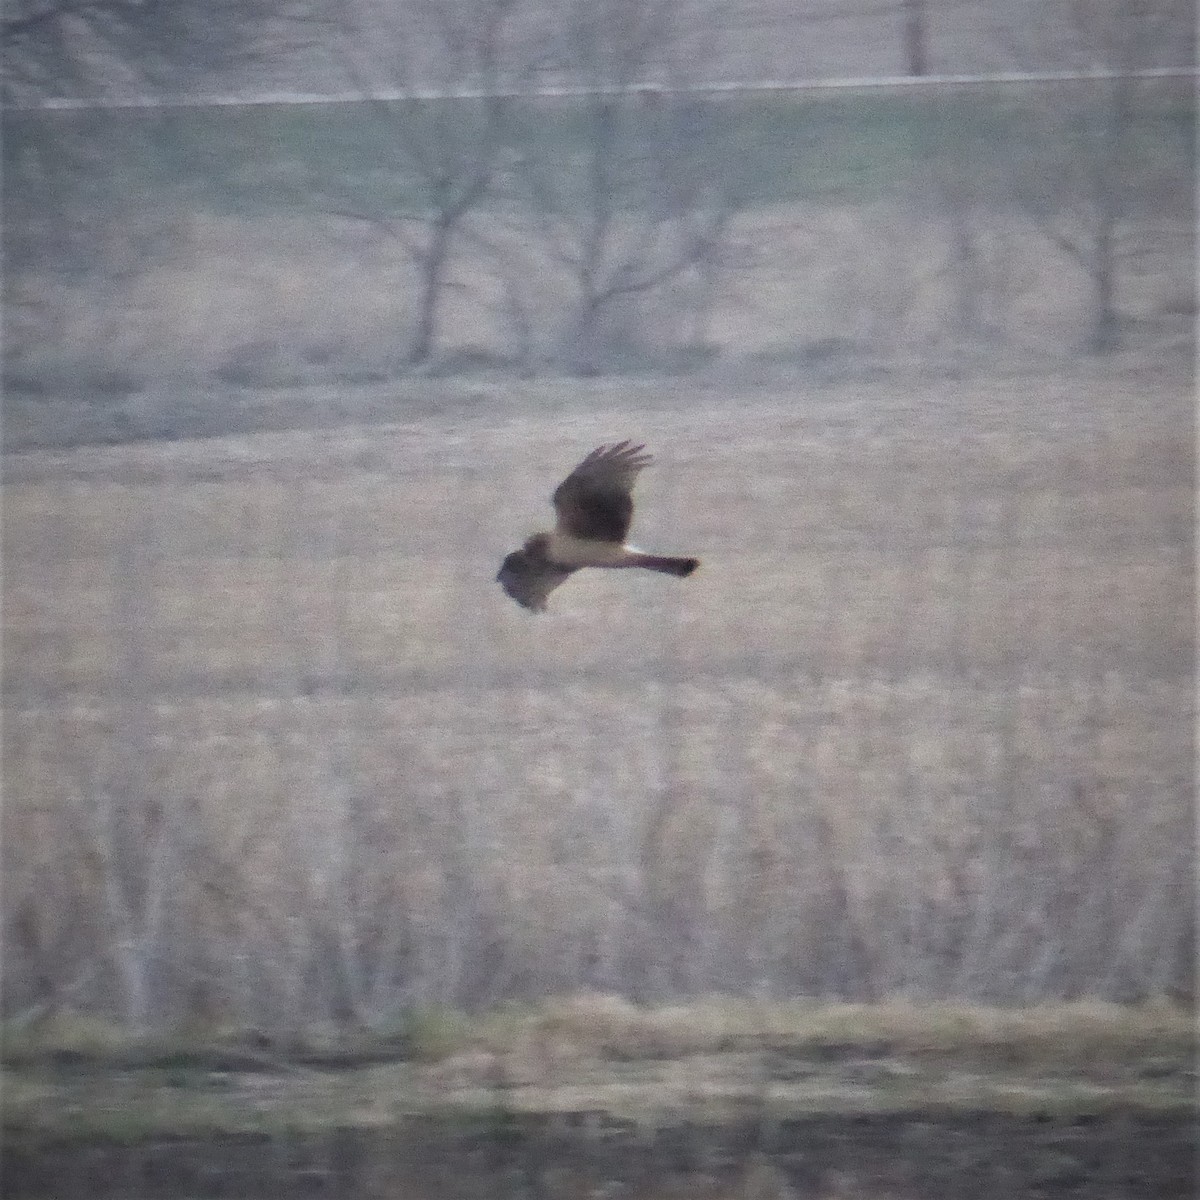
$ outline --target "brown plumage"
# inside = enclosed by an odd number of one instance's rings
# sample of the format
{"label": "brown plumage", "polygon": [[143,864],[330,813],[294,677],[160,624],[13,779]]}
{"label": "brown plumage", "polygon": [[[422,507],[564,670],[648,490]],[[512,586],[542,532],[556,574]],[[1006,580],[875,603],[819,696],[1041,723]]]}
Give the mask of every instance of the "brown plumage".
{"label": "brown plumage", "polygon": [[601,446],[587,455],[558,487],[552,497],[557,516],[555,530],[532,535],[519,550],[506,555],[496,579],[516,602],[533,611],[545,611],[549,594],[575,571],[587,566],[614,568],[640,567],[685,578],[700,565],[697,558],[649,554],[625,543],[633,515],[632,489],[641,470],[654,461],[643,446],[627,440],[610,446]]}

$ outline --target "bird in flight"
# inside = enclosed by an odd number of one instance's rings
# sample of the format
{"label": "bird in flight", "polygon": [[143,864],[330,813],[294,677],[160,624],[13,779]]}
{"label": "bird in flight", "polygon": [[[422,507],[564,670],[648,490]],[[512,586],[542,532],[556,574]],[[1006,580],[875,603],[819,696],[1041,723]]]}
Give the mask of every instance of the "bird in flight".
{"label": "bird in flight", "polygon": [[577,570],[584,567],[628,568],[639,567],[681,577],[689,576],[700,565],[697,558],[649,554],[625,543],[633,515],[632,489],[639,473],[654,460],[644,447],[628,440],[612,445],[602,445],[588,454],[557,488],[552,497],[557,516],[554,530],[532,535],[520,549],[506,555],[496,579],[517,603],[533,612],[545,611],[549,594]]}

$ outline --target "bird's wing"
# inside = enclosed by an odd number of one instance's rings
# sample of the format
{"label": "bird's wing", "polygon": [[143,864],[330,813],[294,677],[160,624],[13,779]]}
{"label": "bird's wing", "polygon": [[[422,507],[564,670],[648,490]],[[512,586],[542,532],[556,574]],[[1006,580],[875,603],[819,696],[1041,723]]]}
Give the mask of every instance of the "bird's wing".
{"label": "bird's wing", "polygon": [[536,612],[545,611],[549,594],[572,574],[575,568],[561,567],[532,556],[523,549],[511,553],[505,558],[496,577],[508,595],[523,607]]}
{"label": "bird's wing", "polygon": [[587,455],[554,492],[553,501],[557,514],[557,529],[574,537],[620,543],[624,541],[632,521],[633,507],[631,492],[639,472],[654,461],[643,445],[635,445],[627,440],[611,446],[601,446]]}

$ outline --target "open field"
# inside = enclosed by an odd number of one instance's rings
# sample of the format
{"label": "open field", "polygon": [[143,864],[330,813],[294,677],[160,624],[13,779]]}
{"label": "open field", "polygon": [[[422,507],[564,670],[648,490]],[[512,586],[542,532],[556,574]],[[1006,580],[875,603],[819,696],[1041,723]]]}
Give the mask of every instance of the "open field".
{"label": "open field", "polygon": [[[696,81],[881,71],[1010,67],[1190,62],[1175,0],[1132,22],[1122,6],[933,5],[923,48],[900,28],[928,6],[644,6],[544,6],[515,5],[497,57],[444,5],[435,24],[316,32],[298,49],[282,26],[212,73],[151,68],[155,40],[80,64],[79,88],[345,89],[349,54],[382,85],[588,84],[577,98],[443,101],[6,112],[4,147],[3,707],[0,974],[0,1192],[33,1200],[308,1195],[355,1200],[999,1200],[1157,1200],[1195,1196],[1195,97],[1184,79],[715,94]],[[550,489],[598,441],[645,439],[658,459],[639,485],[638,543],[704,560],[688,581],[592,571],[569,581],[539,618],[516,609],[492,579],[502,554],[547,520]],[[607,80],[666,80],[666,90],[594,91]]]}
{"label": "open field", "polygon": [[[5,473],[5,975],[9,1011],[63,1003],[142,1026],[192,1021],[288,1030],[327,1020],[385,1025],[414,1003],[480,1004],[589,987],[650,999],[727,990],[872,998],[899,993],[1029,1002],[1085,994],[1127,999],[1191,989],[1193,463],[1188,379],[1144,368],[965,384],[896,379],[803,393],[762,389],[697,394],[665,381],[505,385],[417,421],[8,456]],[[645,439],[661,458],[641,486],[640,542],[705,558],[689,582],[599,574],[570,580],[541,619],[516,610],[491,581],[500,555],[544,519],[551,485],[593,443],[626,435]]]}

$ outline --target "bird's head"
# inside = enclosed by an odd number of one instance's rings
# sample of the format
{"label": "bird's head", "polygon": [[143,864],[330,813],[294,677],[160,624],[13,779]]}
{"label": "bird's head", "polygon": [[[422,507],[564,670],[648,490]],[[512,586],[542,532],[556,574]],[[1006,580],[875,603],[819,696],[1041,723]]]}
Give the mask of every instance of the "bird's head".
{"label": "bird's head", "polygon": [[523,547],[506,555],[495,578],[502,586],[505,592],[522,606],[533,611],[542,611],[545,607],[544,599],[530,593],[529,582],[532,575],[536,575],[537,563],[524,546]]}

